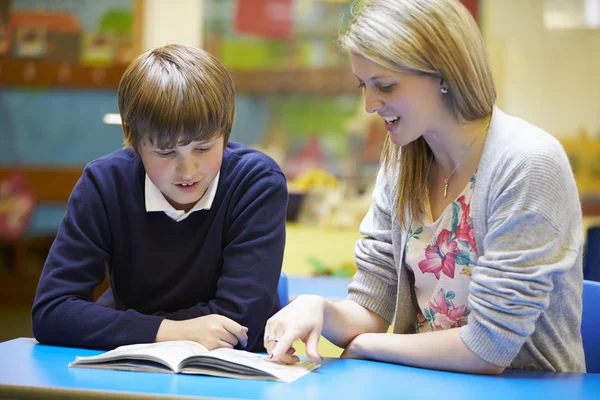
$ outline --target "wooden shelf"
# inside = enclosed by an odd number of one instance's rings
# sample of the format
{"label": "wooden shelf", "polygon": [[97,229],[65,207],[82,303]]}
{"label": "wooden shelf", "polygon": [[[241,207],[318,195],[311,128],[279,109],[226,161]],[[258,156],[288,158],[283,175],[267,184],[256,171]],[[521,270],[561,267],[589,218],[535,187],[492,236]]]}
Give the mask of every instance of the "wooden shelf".
{"label": "wooden shelf", "polygon": [[346,67],[313,70],[309,69],[247,72],[235,71],[231,71],[236,88],[236,91],[241,94],[269,94],[286,93],[319,95],[328,94],[359,93],[357,87],[357,83],[351,72],[350,68]]}
{"label": "wooden shelf", "polygon": [[41,203],[66,204],[75,185],[81,176],[84,166],[29,165],[14,165],[0,164],[0,181],[15,172],[19,172],[23,174],[29,186],[33,191],[37,202]]}
{"label": "wooden shelf", "polygon": [[28,87],[82,89],[116,89],[127,65],[120,65],[107,67],[97,66],[89,66],[71,62],[12,59],[0,59],[0,87]]}
{"label": "wooden shelf", "polygon": [[[127,66],[121,65],[107,67],[82,65],[78,63],[0,58],[0,87],[40,88],[65,89],[102,89],[115,90]],[[328,94],[358,93],[357,85],[349,67],[339,67],[338,68],[283,70],[267,71],[269,70],[247,72],[243,71],[231,71],[237,93],[254,95],[291,93],[321,95]]]}

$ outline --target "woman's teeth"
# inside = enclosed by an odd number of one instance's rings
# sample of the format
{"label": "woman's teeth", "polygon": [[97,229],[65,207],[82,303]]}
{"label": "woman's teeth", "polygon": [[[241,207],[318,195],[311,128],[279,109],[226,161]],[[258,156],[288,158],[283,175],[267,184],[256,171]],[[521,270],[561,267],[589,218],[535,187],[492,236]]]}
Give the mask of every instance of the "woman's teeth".
{"label": "woman's teeth", "polygon": [[401,118],[397,116],[384,116],[383,119],[389,124],[393,124],[398,120]]}

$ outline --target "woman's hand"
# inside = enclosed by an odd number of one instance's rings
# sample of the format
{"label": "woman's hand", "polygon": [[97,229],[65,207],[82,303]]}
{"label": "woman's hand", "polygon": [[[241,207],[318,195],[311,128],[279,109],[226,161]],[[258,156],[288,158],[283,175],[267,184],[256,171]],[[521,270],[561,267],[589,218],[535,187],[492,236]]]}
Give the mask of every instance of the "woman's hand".
{"label": "woman's hand", "polygon": [[316,362],[321,362],[322,358],[318,353],[318,344],[323,327],[325,311],[327,300],[319,296],[313,295],[301,295],[267,321],[265,331],[264,344],[270,358],[286,364],[292,364],[298,361],[298,357],[293,355],[293,342],[300,338],[306,345],[306,353],[309,359]]}
{"label": "woman's hand", "polygon": [[248,339],[247,333],[248,328],[243,326],[232,320],[221,315],[212,314],[205,316],[199,317],[187,320],[176,321],[165,319],[161,324],[157,333],[156,342],[176,340],[189,340],[197,342],[210,350],[218,348],[232,348],[240,343],[242,347],[246,346]]}

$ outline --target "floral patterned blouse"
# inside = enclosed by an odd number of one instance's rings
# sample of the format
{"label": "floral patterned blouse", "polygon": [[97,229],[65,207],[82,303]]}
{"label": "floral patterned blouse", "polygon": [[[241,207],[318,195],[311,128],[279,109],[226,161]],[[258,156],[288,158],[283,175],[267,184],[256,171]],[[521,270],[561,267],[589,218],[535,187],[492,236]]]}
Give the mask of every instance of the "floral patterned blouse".
{"label": "floral patterned blouse", "polygon": [[476,178],[475,173],[458,198],[447,207],[436,221],[432,221],[430,207],[426,207],[428,211],[423,226],[411,226],[406,243],[404,266],[415,274],[415,291],[419,306],[415,328],[417,333],[459,327],[467,324],[469,283],[471,278],[471,266],[477,260],[477,252],[470,212],[470,205]]}

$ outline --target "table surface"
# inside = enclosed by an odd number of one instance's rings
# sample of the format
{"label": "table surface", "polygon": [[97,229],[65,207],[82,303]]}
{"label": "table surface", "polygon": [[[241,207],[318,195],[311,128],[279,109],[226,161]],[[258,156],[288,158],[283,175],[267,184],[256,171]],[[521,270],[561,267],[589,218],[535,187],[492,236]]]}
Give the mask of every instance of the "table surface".
{"label": "table surface", "polygon": [[341,278],[326,276],[314,276],[304,277],[290,276],[288,275],[289,296],[291,300],[302,294],[316,294],[334,300],[344,300],[347,296],[347,288],[352,279],[350,278]]}
{"label": "table surface", "polygon": [[77,356],[96,355],[100,351],[42,345],[30,338],[20,338],[0,343],[0,397],[21,398],[171,398],[175,397],[245,399],[350,399],[428,398],[446,396],[477,400],[510,399],[598,399],[600,395],[600,374],[553,373],[530,371],[508,371],[499,376],[480,376],[428,370],[362,360],[326,359],[321,368],[291,383],[229,379],[217,377],[69,368],[68,364]]}

